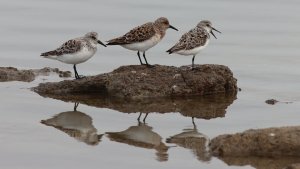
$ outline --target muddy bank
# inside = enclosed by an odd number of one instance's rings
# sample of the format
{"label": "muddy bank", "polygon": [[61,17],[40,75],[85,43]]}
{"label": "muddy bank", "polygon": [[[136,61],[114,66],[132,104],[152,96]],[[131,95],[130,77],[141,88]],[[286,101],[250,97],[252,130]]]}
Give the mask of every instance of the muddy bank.
{"label": "muddy bank", "polygon": [[41,69],[34,69],[24,70],[20,70],[16,68],[10,67],[0,67],[0,82],[14,81],[18,81],[29,82],[33,81],[36,77],[41,75],[46,76],[50,74],[51,73],[56,73],[61,77],[71,77],[71,72],[67,71],[61,71],[57,68],[50,68],[46,67]]}
{"label": "muddy bank", "polygon": [[300,126],[295,126],[293,127],[287,127],[271,128],[252,130],[248,130],[242,133],[221,135],[211,140],[210,147],[213,155],[223,157],[239,157],[260,156],[269,157],[286,156],[300,157]]}
{"label": "muddy bank", "polygon": [[204,95],[220,93],[236,93],[238,89],[237,86],[237,81],[233,76],[233,74],[228,67],[221,65],[199,65],[193,70],[186,66],[179,67],[156,65],[152,68],[142,65],[133,65],[129,66],[123,66],[109,73],[101,74],[84,78],[77,80],[67,80],[59,82],[47,83],[43,83],[33,89],[38,93],[43,94],[59,95],[97,93],[100,95],[107,95],[112,97],[136,99],[154,97],[186,96],[198,95]]}

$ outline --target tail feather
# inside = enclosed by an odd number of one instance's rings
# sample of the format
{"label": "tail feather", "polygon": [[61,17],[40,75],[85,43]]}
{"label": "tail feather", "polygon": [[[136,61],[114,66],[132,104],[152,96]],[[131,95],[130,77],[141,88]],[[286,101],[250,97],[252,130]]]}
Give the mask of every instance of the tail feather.
{"label": "tail feather", "polygon": [[43,58],[56,59],[58,55],[58,54],[56,50],[47,52],[41,54],[40,56],[45,57]]}
{"label": "tail feather", "polygon": [[173,52],[173,47],[171,48],[165,52],[169,53],[167,54],[172,54]]}
{"label": "tail feather", "polygon": [[120,45],[127,44],[125,41],[127,40],[123,37],[119,37],[119,38],[112,39],[106,42],[109,42],[105,45]]}
{"label": "tail feather", "polygon": [[177,52],[186,48],[185,47],[184,45],[181,45],[178,43],[176,44],[168,50],[166,52],[170,53],[168,54],[173,54],[171,53]]}

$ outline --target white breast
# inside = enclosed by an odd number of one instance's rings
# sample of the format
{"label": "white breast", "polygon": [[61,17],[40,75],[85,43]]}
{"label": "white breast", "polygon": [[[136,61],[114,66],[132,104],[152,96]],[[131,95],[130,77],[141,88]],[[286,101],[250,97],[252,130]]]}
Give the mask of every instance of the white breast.
{"label": "white breast", "polygon": [[81,50],[75,53],[62,55],[57,58],[57,60],[58,60],[65,63],[70,64],[77,64],[82,63],[88,60],[89,59],[95,54],[96,50],[90,50],[86,47],[83,47]]}
{"label": "white breast", "polygon": [[185,56],[190,55],[196,55],[197,54],[208,45],[209,41],[209,39],[207,39],[206,43],[202,46],[197,47],[189,50],[181,50],[174,53],[176,53],[182,55],[187,55]]}
{"label": "white breast", "polygon": [[130,50],[139,51],[143,52],[151,48],[157,44],[161,39],[159,34],[157,34],[155,35],[149,39],[142,42],[135,43],[123,45],[120,45],[123,47]]}

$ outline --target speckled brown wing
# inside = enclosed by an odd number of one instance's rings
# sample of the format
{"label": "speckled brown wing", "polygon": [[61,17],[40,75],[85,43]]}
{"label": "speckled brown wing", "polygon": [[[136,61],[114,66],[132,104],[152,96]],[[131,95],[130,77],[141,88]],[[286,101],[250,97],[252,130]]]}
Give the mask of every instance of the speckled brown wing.
{"label": "speckled brown wing", "polygon": [[209,35],[205,29],[196,27],[183,35],[180,39],[178,43],[176,43],[173,47],[166,51],[170,54],[181,50],[190,50],[195,48],[201,46],[205,45],[206,42],[209,37]]}
{"label": "speckled brown wing", "polygon": [[74,53],[79,51],[80,50],[82,46],[81,47],[81,42],[77,39],[73,39],[71,40],[70,40],[66,42],[58,48],[55,50],[47,52],[41,54],[41,56],[60,56],[66,54]]}
{"label": "speckled brown wing", "polygon": [[133,29],[129,31],[129,32],[122,36],[114,39],[109,40],[107,45],[122,45],[129,44],[133,43],[142,42],[149,39],[150,38],[156,34],[154,33],[156,33],[152,22],[150,22],[145,24],[144,24]]}

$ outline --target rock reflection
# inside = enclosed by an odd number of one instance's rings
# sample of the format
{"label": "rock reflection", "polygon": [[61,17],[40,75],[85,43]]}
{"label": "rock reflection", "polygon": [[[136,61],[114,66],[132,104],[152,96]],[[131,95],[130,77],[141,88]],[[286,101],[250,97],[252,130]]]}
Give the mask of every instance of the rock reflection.
{"label": "rock reflection", "polygon": [[172,136],[165,141],[168,143],[173,143],[179,146],[184,148],[191,149],[192,151],[198,159],[199,160],[204,162],[212,160],[211,159],[211,154],[208,146],[209,142],[210,141],[208,137],[198,131],[196,125],[193,125],[195,126],[191,129],[185,129],[184,132],[180,133],[176,135]]}
{"label": "rock reflection", "polygon": [[56,99],[62,100],[68,102],[77,102],[91,106],[102,108],[107,108],[126,113],[145,113],[145,114],[154,112],[163,113],[178,112],[185,116],[194,118],[211,119],[211,118],[224,117],[228,106],[231,105],[236,98],[236,93],[234,94],[223,94],[213,95],[198,97],[191,97],[169,98],[154,98],[134,100],[119,99],[115,98],[105,97],[90,95],[43,95],[46,97],[50,97]]}
{"label": "rock reflection", "polygon": [[300,158],[298,157],[275,157],[271,158],[261,157],[225,157],[220,159],[230,166],[244,166],[249,165],[257,169],[282,169],[288,166],[289,165],[297,163],[300,163]]}
{"label": "rock reflection", "polygon": [[51,126],[66,133],[71,137],[72,137],[81,142],[83,142],[89,145],[96,145],[100,142],[102,135],[98,135],[97,133],[97,129],[93,126],[92,122],[92,118],[83,112],[77,111],[78,103],[75,103],[73,111],[69,111],[60,113],[51,118],[46,120],[42,120],[41,123],[47,125],[47,126]]}
{"label": "rock reflection", "polygon": [[151,149],[155,149],[156,151],[157,160],[160,161],[167,161],[168,159],[168,153],[167,155],[168,148],[162,141],[162,137],[158,134],[152,131],[152,127],[148,126],[147,124],[138,122],[138,125],[129,127],[129,128],[123,131],[119,132],[106,132],[108,138],[112,141],[114,141],[142,148]]}

